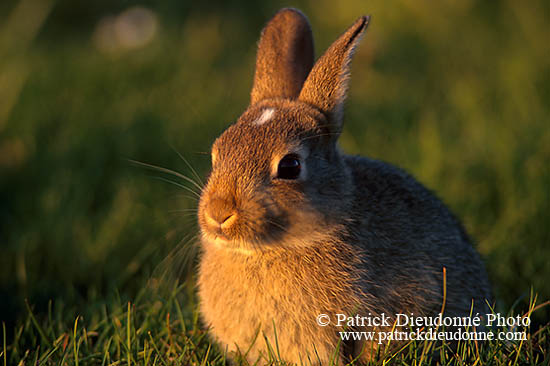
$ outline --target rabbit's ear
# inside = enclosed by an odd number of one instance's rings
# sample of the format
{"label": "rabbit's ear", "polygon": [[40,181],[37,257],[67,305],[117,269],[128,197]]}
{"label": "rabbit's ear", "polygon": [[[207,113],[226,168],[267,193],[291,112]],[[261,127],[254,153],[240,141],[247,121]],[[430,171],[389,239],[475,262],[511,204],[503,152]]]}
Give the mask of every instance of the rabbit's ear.
{"label": "rabbit's ear", "polygon": [[253,87],[251,93],[251,105],[266,98],[288,98],[293,99],[297,98],[304,82],[312,67],[314,57],[312,32],[306,17],[296,9],[286,8],[279,11],[269,22],[263,30],[259,43],[256,62],[256,68]]}
{"label": "rabbit's ear", "polygon": [[319,59],[314,66],[306,80],[299,96],[299,100],[317,107],[327,116],[331,124],[331,132],[338,133],[341,131],[343,118],[343,104],[348,90],[350,64],[355,48],[368,25],[370,17],[362,16],[343,34],[339,37]]}

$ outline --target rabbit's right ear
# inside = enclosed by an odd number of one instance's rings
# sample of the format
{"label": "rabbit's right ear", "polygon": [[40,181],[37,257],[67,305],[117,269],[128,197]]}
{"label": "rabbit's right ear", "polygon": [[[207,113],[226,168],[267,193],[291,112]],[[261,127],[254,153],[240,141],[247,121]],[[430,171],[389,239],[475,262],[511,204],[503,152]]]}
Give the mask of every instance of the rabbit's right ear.
{"label": "rabbit's right ear", "polygon": [[345,32],[340,36],[318,60],[309,75],[299,96],[299,100],[307,103],[316,107],[329,118],[331,132],[336,135],[341,132],[343,120],[343,105],[347,92],[349,81],[349,75],[351,59],[355,49],[368,25],[370,17],[362,16]]}
{"label": "rabbit's right ear", "polygon": [[251,104],[270,98],[286,98],[293,99],[297,98],[304,82],[312,67],[314,58],[313,41],[311,29],[306,17],[297,9],[286,8],[279,11],[269,22],[263,30],[259,43],[256,62],[256,68],[253,86],[251,93]]}

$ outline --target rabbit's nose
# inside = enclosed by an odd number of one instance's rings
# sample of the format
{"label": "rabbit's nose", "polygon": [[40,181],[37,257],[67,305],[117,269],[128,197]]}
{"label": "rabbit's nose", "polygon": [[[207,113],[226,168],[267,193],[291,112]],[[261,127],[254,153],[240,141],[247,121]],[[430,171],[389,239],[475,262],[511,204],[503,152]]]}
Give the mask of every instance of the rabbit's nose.
{"label": "rabbit's nose", "polygon": [[225,229],[231,227],[237,219],[237,214],[234,205],[226,200],[218,198],[214,198],[209,202],[207,210],[205,212],[205,218],[208,223],[213,226],[217,228]]}

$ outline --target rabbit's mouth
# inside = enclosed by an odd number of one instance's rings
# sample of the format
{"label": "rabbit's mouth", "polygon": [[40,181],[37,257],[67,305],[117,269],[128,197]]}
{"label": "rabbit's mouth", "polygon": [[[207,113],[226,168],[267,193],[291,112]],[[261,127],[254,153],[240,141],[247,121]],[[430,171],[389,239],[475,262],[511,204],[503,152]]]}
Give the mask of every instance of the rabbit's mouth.
{"label": "rabbit's mouth", "polygon": [[271,247],[278,247],[284,240],[283,236],[285,231],[281,229],[281,224],[274,225],[267,221],[263,225],[259,223],[258,227],[251,227],[252,225],[241,224],[238,228],[234,228],[234,230],[225,230],[218,227],[214,228],[209,226],[203,227],[201,231],[204,243],[213,244],[218,247],[233,249],[244,250],[252,252],[256,250],[264,250]]}
{"label": "rabbit's mouth", "polygon": [[204,237],[202,241],[208,243],[219,249],[220,249],[247,255],[253,255],[258,249],[253,246],[249,243],[237,240],[232,240],[222,236],[218,236],[214,235],[212,238],[208,237]]}

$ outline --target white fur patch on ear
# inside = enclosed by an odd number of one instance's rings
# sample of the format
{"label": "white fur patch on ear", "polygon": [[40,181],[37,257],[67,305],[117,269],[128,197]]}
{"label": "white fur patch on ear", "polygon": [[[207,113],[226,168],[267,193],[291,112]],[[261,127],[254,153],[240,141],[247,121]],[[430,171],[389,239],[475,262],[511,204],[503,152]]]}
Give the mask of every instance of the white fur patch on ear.
{"label": "white fur patch on ear", "polygon": [[252,123],[255,125],[262,125],[269,121],[272,117],[275,111],[273,108],[269,108],[265,109],[259,118]]}

